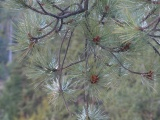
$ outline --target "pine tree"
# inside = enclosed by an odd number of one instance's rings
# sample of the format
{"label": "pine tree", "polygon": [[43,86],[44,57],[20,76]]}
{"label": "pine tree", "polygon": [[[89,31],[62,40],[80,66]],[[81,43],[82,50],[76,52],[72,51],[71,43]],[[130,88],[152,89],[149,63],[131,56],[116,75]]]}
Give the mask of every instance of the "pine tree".
{"label": "pine tree", "polygon": [[[145,119],[152,120],[156,118],[152,112],[144,111],[139,117],[136,113],[132,114],[131,111],[138,110],[137,105],[129,109],[130,105],[119,100],[119,96],[135,96],[134,100],[129,102],[138,102],[139,97],[145,102],[145,97],[136,96],[136,93],[145,94],[146,96],[146,89],[151,92],[158,91],[160,68],[160,43],[159,39],[160,29],[159,27],[160,17],[159,13],[160,9],[160,2],[153,0],[78,0],[6,0],[5,6],[7,6],[16,12],[21,12],[21,19],[18,23],[15,35],[15,44],[13,48],[18,53],[17,60],[25,64],[25,73],[29,79],[33,79],[34,87],[43,87],[50,97],[50,103],[57,109],[63,110],[64,105],[69,114],[65,116],[68,117],[76,116],[78,120],[105,120],[109,119],[109,114],[111,119],[115,120],[119,118],[125,120],[132,119],[141,120]],[[77,108],[77,110],[70,108],[74,103]],[[153,93],[151,96],[146,97],[146,99],[152,98]],[[123,110],[119,110],[120,106],[123,106]]]}

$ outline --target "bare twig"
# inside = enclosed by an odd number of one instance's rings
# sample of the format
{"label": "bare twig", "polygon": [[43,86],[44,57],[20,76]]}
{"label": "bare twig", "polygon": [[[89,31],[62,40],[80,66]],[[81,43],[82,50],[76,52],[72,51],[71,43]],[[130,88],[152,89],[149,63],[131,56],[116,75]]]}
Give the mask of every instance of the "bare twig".
{"label": "bare twig", "polygon": [[53,14],[46,11],[39,1],[40,0],[36,0],[38,4],[46,16],[47,15],[48,15],[58,19],[59,17],[58,16]]}
{"label": "bare twig", "polygon": [[60,63],[60,57],[62,46],[67,35],[68,31],[67,29],[67,32],[66,32],[61,44],[59,55],[59,82],[60,90],[64,103],[66,108],[70,115],[72,115],[69,109],[66,101],[64,95],[62,88],[62,82],[61,84],[62,74],[62,70],[64,69],[62,69],[67,55],[68,49],[70,45],[71,39],[73,35],[74,30],[72,31],[70,36],[69,39],[65,53],[65,55],[63,59],[61,66]]}
{"label": "bare twig", "polygon": [[51,21],[50,23],[43,27],[38,30],[41,31],[46,28],[50,26],[54,21],[55,20]]}
{"label": "bare twig", "polygon": [[62,62],[61,68],[63,68],[64,63],[67,55],[68,50],[70,45],[71,39],[73,35],[74,30],[73,29],[69,38],[69,43],[68,41],[67,48],[66,49],[64,58]]}
{"label": "bare twig", "polygon": [[60,27],[59,28],[57,32],[61,31],[61,30],[63,26],[63,19],[61,19]]}
{"label": "bare twig", "polygon": [[141,75],[149,73],[148,72],[142,73],[140,72],[136,72],[129,69],[124,66],[117,57],[114,53],[110,52],[113,56],[118,62],[121,66],[123,68],[131,73]]}
{"label": "bare twig", "polygon": [[160,22],[160,19],[159,19],[152,30],[155,30]]}
{"label": "bare twig", "polygon": [[102,49],[107,50],[117,61],[121,66],[123,68],[131,73],[140,75],[147,74],[147,72],[144,73],[133,71],[125,67],[117,57],[111,50],[101,45],[99,45]]}
{"label": "bare twig", "polygon": [[148,28],[153,25],[158,21],[160,20],[160,16],[158,17],[148,24],[147,26],[141,27],[141,30],[143,30]]}
{"label": "bare twig", "polygon": [[69,30],[66,31],[61,43],[60,47],[58,60],[59,62],[58,61],[59,69],[61,69],[60,64],[60,60],[61,62],[60,56],[62,48],[64,41],[65,40]]}
{"label": "bare twig", "polygon": [[146,42],[153,48],[156,53],[160,56],[160,53],[155,46],[154,46],[148,41]]}
{"label": "bare twig", "polygon": [[54,4],[51,5],[56,8],[62,12],[63,12],[65,11],[58,6]]}
{"label": "bare twig", "polygon": [[44,12],[40,11],[35,8],[34,8],[31,6],[24,3],[25,6],[34,11],[43,15],[46,15]]}
{"label": "bare twig", "polygon": [[158,8],[155,8],[149,12],[142,20],[140,23],[141,23],[148,19],[157,9]]}
{"label": "bare twig", "polygon": [[147,34],[151,37],[158,38],[160,38],[160,35],[159,35]]}
{"label": "bare twig", "polygon": [[84,59],[78,61],[70,64],[62,68],[63,69],[65,69],[72,66],[82,62],[85,61],[85,57]]}
{"label": "bare twig", "polygon": [[151,37],[152,40],[158,45],[160,45],[160,44],[156,39]]}
{"label": "bare twig", "polygon": [[[68,17],[82,13],[88,10],[88,4],[89,0],[85,0],[84,3],[84,9],[81,4],[77,3],[75,3],[70,6],[69,6],[63,10],[61,9],[57,6],[55,7],[62,11],[63,12],[57,15],[51,13],[45,10],[41,3],[40,4],[39,0],[37,0],[37,2],[40,7],[42,11],[40,11],[35,8],[34,8],[31,6],[24,3],[25,6],[34,11],[41,14],[46,15],[59,19],[68,18]],[[72,6],[73,5],[77,5],[78,7],[78,9],[76,11],[68,12],[67,11],[68,8]]]}
{"label": "bare twig", "polygon": [[49,35],[56,30],[57,26],[59,22],[59,19],[57,19],[57,20],[54,27],[53,28],[53,29],[44,35],[38,37],[34,37],[32,36],[33,41],[34,40],[38,40],[43,38]]}
{"label": "bare twig", "polygon": [[78,9],[83,9],[81,4],[77,3],[74,3],[70,5],[63,10],[64,11],[68,10],[68,9],[74,5],[78,6],[80,8]]}

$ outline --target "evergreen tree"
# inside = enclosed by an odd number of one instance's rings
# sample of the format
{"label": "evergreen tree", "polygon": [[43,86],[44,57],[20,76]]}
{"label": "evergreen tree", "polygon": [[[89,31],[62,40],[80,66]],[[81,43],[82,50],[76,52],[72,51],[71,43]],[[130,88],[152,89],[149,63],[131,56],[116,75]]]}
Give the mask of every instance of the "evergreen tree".
{"label": "evergreen tree", "polygon": [[[26,78],[22,73],[23,69],[22,69],[23,67],[14,63],[13,65],[12,63],[12,68],[10,65],[10,69],[12,69],[10,73],[10,78],[5,82],[4,87],[0,93],[0,119],[3,120],[25,120],[42,117],[43,115],[42,119],[44,120],[44,116],[45,118],[45,119],[50,117],[51,116],[50,113],[51,113],[50,106],[46,104],[47,100],[46,96],[42,90],[38,89],[36,92],[32,87],[30,87],[31,82],[28,80]],[[40,109],[44,108],[43,109],[43,110]]]}
{"label": "evergreen tree", "polygon": [[[135,0],[131,1],[127,0],[47,0],[6,0],[5,5],[13,10],[22,12],[21,17],[22,17],[17,26],[17,30],[15,34],[15,45],[12,49],[18,52],[17,60],[25,64],[25,73],[29,79],[33,79],[34,87],[41,87],[47,92],[50,97],[50,103],[57,109],[63,110],[65,106],[68,113],[65,119],[70,119],[75,117],[79,120],[108,120],[106,119],[117,120],[121,119],[124,120],[140,120],[147,119],[149,120],[158,119],[158,116],[152,111],[157,111],[158,107],[151,111],[151,107],[147,107],[142,104],[142,101],[158,105],[157,98],[155,91],[159,91],[160,59],[160,43],[159,39],[160,29],[159,27],[160,17],[159,13],[160,9],[160,2],[153,0]],[[71,109],[74,103],[77,109]],[[125,99],[119,99],[119,97],[123,97]],[[141,111],[140,114],[136,111]],[[134,96],[134,100],[131,96]]]}

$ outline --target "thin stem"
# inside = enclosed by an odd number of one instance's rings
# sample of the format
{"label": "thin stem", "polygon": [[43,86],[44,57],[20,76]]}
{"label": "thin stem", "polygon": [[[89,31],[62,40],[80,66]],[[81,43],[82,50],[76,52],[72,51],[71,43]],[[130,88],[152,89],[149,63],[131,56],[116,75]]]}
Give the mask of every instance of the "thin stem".
{"label": "thin stem", "polygon": [[152,30],[155,30],[157,27],[160,21],[160,19],[159,19]]}
{"label": "thin stem", "polygon": [[157,9],[158,8],[155,8],[149,12],[146,16],[147,17],[144,17],[140,23],[141,23],[148,19]]}
{"label": "thin stem", "polygon": [[69,39],[65,53],[65,55],[62,62],[61,67],[60,64],[60,56],[62,47],[65,39],[69,30],[66,31],[68,32],[66,32],[61,44],[59,55],[59,82],[60,90],[64,103],[66,108],[70,115],[71,115],[71,113],[69,109],[66,101],[64,95],[62,88],[61,80],[62,78],[62,70],[66,57],[68,50],[71,40],[71,39],[73,35],[74,30],[72,31],[70,36]]}
{"label": "thin stem", "polygon": [[47,14],[47,11],[44,9],[39,0],[36,0],[38,4],[44,13]]}
{"label": "thin stem", "polygon": [[34,8],[31,6],[24,3],[25,6],[34,11],[41,14],[46,15],[59,19],[68,18],[68,17],[82,13],[88,10],[88,4],[89,0],[85,0],[84,4],[84,8],[82,8],[82,5],[78,3],[71,4],[74,5],[78,5],[79,8],[75,11],[69,12],[66,10],[71,6],[69,6],[65,9],[63,9],[65,10],[59,9],[63,12],[57,15],[51,13],[46,11],[42,5],[39,1],[40,0],[36,0],[42,11],[40,11],[35,8]]}
{"label": "thin stem", "polygon": [[61,30],[63,26],[63,19],[61,19],[60,27],[59,28],[57,32],[61,31]]}
{"label": "thin stem", "polygon": [[[86,61],[85,68],[85,73],[87,79],[87,73],[88,65],[88,61],[89,55],[87,49],[88,44],[88,40],[86,38],[85,49],[85,63]],[[85,110],[87,118],[89,119],[89,110],[88,112],[89,104],[89,90],[87,90],[89,89],[85,90],[85,98],[86,106],[86,110]],[[84,87],[85,87],[85,86],[84,85]]]}
{"label": "thin stem", "polygon": [[[34,8],[31,6],[24,3],[25,6],[34,11],[43,15],[47,15],[58,19],[60,18],[58,16],[51,13],[47,13],[49,12],[45,11],[46,12],[42,11],[40,11],[35,8]],[[43,8],[43,10],[45,9],[42,7],[42,6],[41,3],[40,5],[42,8],[41,9]]]}
{"label": "thin stem", "polygon": [[160,44],[156,39],[151,37],[152,40],[158,45],[160,45]]}
{"label": "thin stem", "polygon": [[72,66],[85,61],[85,58],[81,60],[70,64],[62,68],[63,69],[65,69]]}
{"label": "thin stem", "polygon": [[138,75],[147,74],[147,71],[146,73],[136,72],[129,69],[124,66],[117,57],[114,53],[110,52],[118,62],[121,66],[123,68],[131,73],[138,74]]}
{"label": "thin stem", "polygon": [[54,21],[55,20],[51,21],[50,23],[43,27],[38,30],[41,31],[46,28],[50,26]]}
{"label": "thin stem", "polygon": [[61,67],[62,69],[67,55],[68,50],[70,45],[71,39],[73,35],[74,29],[71,33],[70,37],[69,38],[69,39],[65,53],[65,54]]}
{"label": "thin stem", "polygon": [[35,8],[31,7],[31,6],[24,3],[24,7],[25,6],[34,11],[35,12],[39,13],[43,15],[46,15],[44,12],[40,11]]}
{"label": "thin stem", "polygon": [[59,22],[59,19],[57,19],[57,20],[54,27],[53,28],[53,29],[44,35],[37,37],[33,37],[32,35],[31,39],[34,40],[38,40],[43,38],[49,35],[56,30],[56,28]]}
{"label": "thin stem", "polygon": [[155,21],[159,21],[160,19],[160,17],[158,17],[155,19],[146,26],[145,27],[141,27],[142,30],[149,28],[151,26],[157,22]]}
{"label": "thin stem", "polygon": [[68,10],[71,6],[75,5],[79,7],[79,9],[82,9],[82,5],[78,3],[74,3],[64,9],[64,11]]}
{"label": "thin stem", "polygon": [[59,62],[58,61],[59,69],[61,69],[60,66],[60,60],[61,62],[60,58],[62,47],[65,39],[67,35],[69,30],[67,30],[62,40],[60,47],[58,60]]}
{"label": "thin stem", "polygon": [[125,67],[117,57],[111,50],[99,44],[99,46],[103,49],[108,51],[117,61],[121,66],[123,68],[131,73],[140,75],[147,74],[147,72],[144,73],[133,71]]}
{"label": "thin stem", "polygon": [[65,11],[58,6],[54,4],[52,6],[56,8],[62,12],[63,12]]}
{"label": "thin stem", "polygon": [[84,9],[87,10],[88,10],[88,8],[89,0],[84,0]]}
{"label": "thin stem", "polygon": [[151,37],[158,38],[160,38],[160,35],[155,35],[147,34]]}
{"label": "thin stem", "polygon": [[103,14],[99,22],[100,23],[104,24],[104,22],[103,21],[107,14],[108,13],[103,13]]}
{"label": "thin stem", "polygon": [[69,109],[66,101],[64,95],[63,91],[61,92],[64,103],[66,108],[70,115],[72,115]]}
{"label": "thin stem", "polygon": [[156,49],[156,47],[152,45],[149,41],[146,42],[153,48],[156,53],[160,56],[160,52]]}

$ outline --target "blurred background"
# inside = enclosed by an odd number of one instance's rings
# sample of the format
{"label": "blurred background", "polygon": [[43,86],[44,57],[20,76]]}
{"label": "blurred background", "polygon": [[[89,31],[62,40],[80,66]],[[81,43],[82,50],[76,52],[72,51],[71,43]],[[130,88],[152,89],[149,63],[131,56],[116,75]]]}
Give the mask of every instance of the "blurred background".
{"label": "blurred background", "polygon": [[23,68],[22,70],[23,65],[20,65],[15,62],[14,53],[10,50],[9,49],[12,44],[14,38],[13,35],[13,31],[16,31],[12,23],[14,22],[16,25],[16,21],[19,15],[19,13],[12,13],[12,11],[8,11],[4,9],[1,3],[1,2],[5,0],[0,0],[0,120],[48,120],[52,119],[53,115],[51,115],[51,109],[49,106],[48,101],[46,97],[41,90],[36,90],[32,87],[31,86],[31,81],[27,80],[27,79],[23,74]]}

